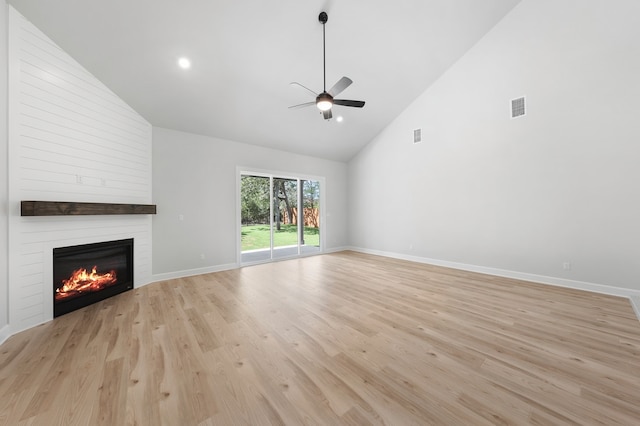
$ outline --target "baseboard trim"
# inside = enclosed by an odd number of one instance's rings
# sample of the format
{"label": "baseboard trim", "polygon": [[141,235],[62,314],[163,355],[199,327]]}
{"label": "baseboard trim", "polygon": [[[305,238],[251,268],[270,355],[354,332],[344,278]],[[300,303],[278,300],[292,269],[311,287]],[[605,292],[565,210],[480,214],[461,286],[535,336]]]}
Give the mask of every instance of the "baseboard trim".
{"label": "baseboard trim", "polygon": [[638,319],[640,320],[640,296],[631,296],[629,299]]}
{"label": "baseboard trim", "polygon": [[639,320],[640,320],[640,291],[636,290],[600,284],[566,279],[488,267],[441,260],[437,259],[419,257],[384,251],[367,249],[358,247],[350,247],[348,250],[369,254],[434,265],[497,276],[534,282],[543,284],[575,289],[628,298]]}
{"label": "baseboard trim", "polygon": [[230,264],[226,264],[207,267],[199,268],[188,270],[184,270],[166,273],[156,274],[152,275],[150,283],[193,276],[236,269],[240,266],[235,263]]}
{"label": "baseboard trim", "polygon": [[[152,275],[151,280],[141,285],[145,285],[156,282],[193,276],[210,273],[218,272],[240,268],[243,265],[236,263],[226,264],[209,267],[178,271],[166,273],[156,274]],[[349,247],[343,246],[334,248],[326,249],[322,252],[314,253],[310,253],[306,255],[296,256],[273,260],[269,260],[262,262],[256,262],[244,266],[252,266],[275,261],[282,261],[333,253],[352,249]]]}
{"label": "baseboard trim", "polygon": [[1,345],[14,333],[11,333],[9,325],[6,325],[0,329],[0,345]]}
{"label": "baseboard trim", "polygon": [[338,247],[327,249],[325,249],[323,253],[320,254],[327,254],[339,252],[343,251],[352,250],[352,248],[348,246],[340,246],[342,247]]}
{"label": "baseboard trim", "polygon": [[[323,254],[329,254],[349,250],[362,253],[376,255],[427,264],[498,276],[575,289],[628,298],[636,315],[640,321],[640,291],[587,282],[577,281],[500,269],[434,259],[377,250],[374,250],[350,246],[352,247],[340,247],[324,250]],[[145,285],[155,282],[235,269],[240,268],[239,264],[233,263],[201,268],[152,275],[150,280]],[[10,337],[24,329],[12,330],[9,324],[0,329],[0,345]],[[37,325],[33,325],[23,329],[31,328]]]}

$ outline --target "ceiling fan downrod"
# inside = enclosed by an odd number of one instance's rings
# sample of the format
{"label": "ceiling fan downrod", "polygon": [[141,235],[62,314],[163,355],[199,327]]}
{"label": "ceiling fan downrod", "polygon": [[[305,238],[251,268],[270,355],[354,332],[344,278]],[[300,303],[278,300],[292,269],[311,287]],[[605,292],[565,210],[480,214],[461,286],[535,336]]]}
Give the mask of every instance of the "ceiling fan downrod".
{"label": "ceiling fan downrod", "polygon": [[325,25],[328,20],[328,16],[327,13],[323,11],[319,15],[319,20],[322,24],[323,30],[323,92],[326,92],[326,42],[325,29]]}

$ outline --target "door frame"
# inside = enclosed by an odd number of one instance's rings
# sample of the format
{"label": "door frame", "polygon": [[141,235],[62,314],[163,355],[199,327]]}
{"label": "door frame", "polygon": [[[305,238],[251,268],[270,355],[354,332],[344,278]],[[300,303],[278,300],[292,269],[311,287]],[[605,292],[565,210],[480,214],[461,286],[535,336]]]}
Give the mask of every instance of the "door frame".
{"label": "door frame", "polygon": [[[245,266],[303,257],[311,256],[324,253],[326,230],[325,210],[326,190],[325,177],[310,175],[302,173],[277,171],[250,167],[236,166],[236,216],[236,261],[238,265]],[[271,210],[273,207],[273,198],[272,178],[278,178],[298,180],[298,182],[305,180],[318,181],[320,185],[320,206],[319,210],[320,232],[320,244],[319,251],[315,253],[309,253],[303,254],[298,249],[299,255],[273,259],[273,238],[271,238],[270,251],[270,259],[243,263],[242,258],[241,231],[242,233],[241,208],[241,175],[247,175],[270,178],[270,228],[273,234],[273,219]],[[298,184],[298,191],[302,191],[302,186]],[[302,211],[299,205],[298,212]],[[300,243],[298,239],[298,248]]]}

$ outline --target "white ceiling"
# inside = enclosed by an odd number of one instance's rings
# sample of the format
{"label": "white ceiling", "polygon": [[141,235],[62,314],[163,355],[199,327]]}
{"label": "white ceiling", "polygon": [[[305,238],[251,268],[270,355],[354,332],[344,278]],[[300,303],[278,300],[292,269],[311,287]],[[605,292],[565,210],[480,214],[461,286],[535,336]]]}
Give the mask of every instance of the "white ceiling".
{"label": "white ceiling", "polygon": [[[253,0],[7,0],[19,11],[153,125],[346,162],[373,138],[513,8],[521,0],[281,0],[275,1]],[[355,81],[338,98],[367,101],[363,109],[333,106],[334,120],[325,121],[315,107],[287,109],[291,105],[314,100],[311,94],[288,83],[296,81],[318,92],[322,92],[322,28],[317,15],[324,10],[330,15],[326,28],[327,50],[327,89],[344,75]],[[181,70],[176,63],[180,56],[188,56],[193,64],[190,70]],[[340,115],[345,119],[340,123],[334,118]],[[407,129],[409,139],[414,129]]]}

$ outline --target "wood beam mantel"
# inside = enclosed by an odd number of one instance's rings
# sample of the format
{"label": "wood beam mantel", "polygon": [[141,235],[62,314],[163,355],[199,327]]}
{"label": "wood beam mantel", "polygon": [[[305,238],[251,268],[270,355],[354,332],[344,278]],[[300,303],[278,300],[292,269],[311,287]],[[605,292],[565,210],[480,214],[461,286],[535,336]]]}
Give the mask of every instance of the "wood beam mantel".
{"label": "wood beam mantel", "polygon": [[144,214],[156,214],[156,204],[128,204],[106,203],[68,202],[34,201],[21,201],[21,216],[48,216],[71,215],[121,215]]}

